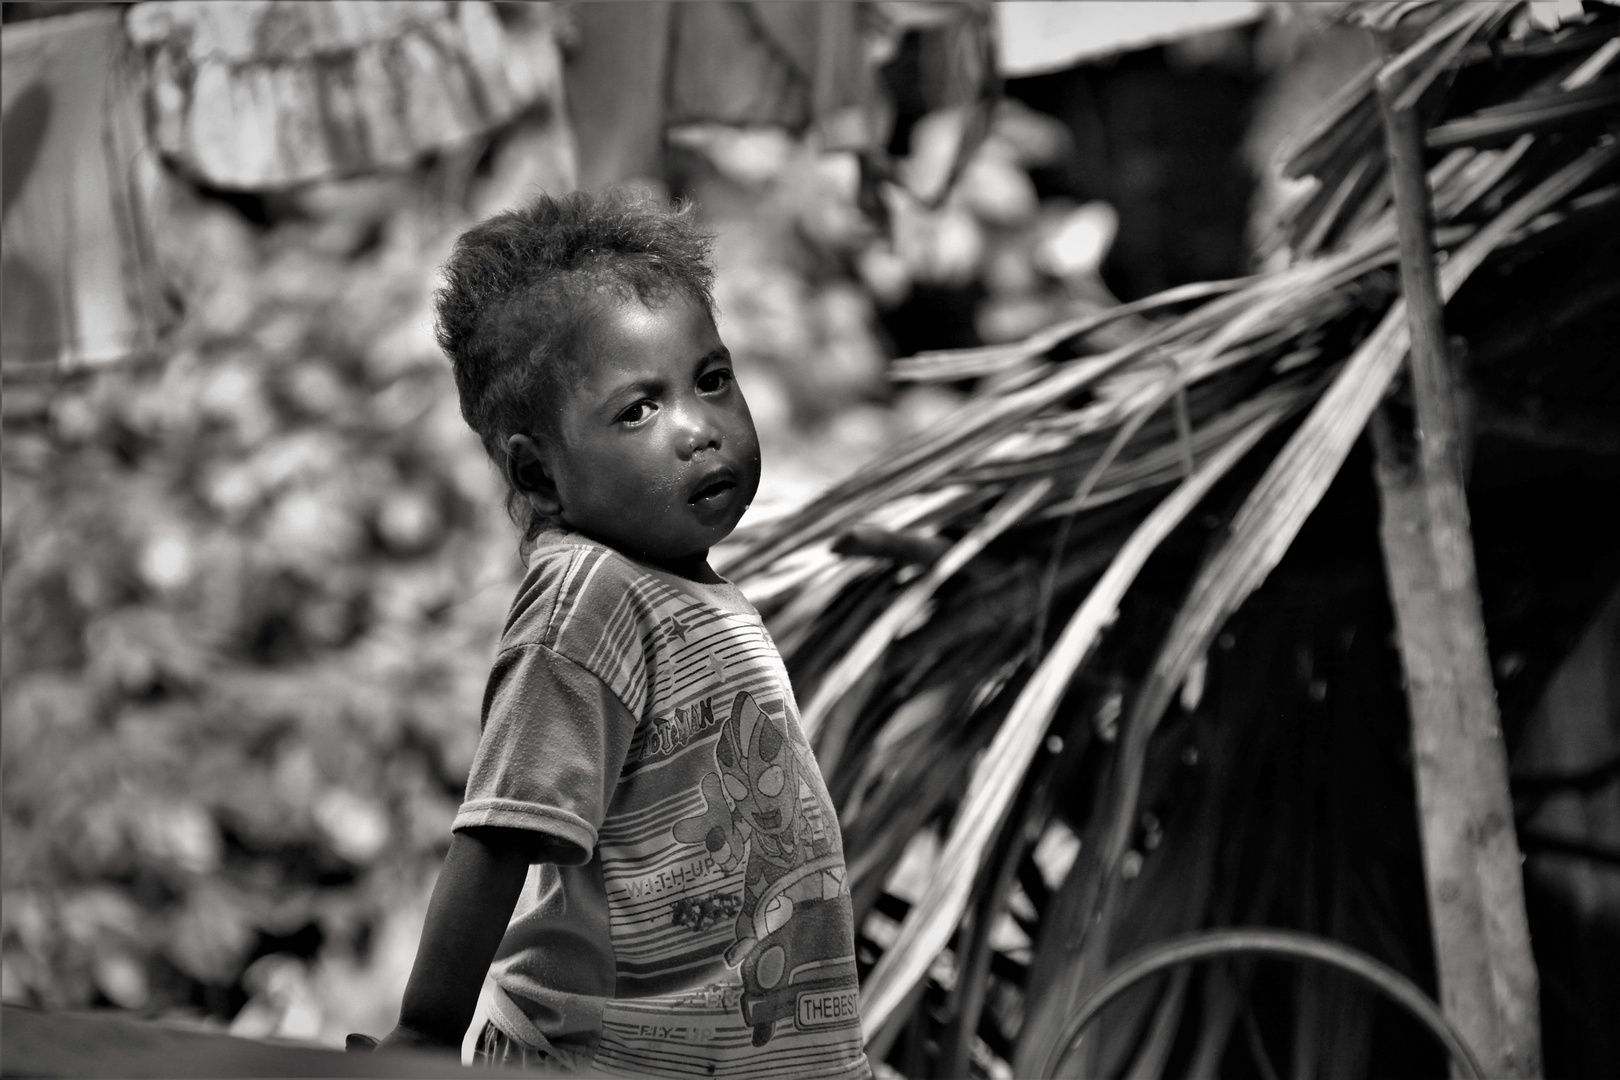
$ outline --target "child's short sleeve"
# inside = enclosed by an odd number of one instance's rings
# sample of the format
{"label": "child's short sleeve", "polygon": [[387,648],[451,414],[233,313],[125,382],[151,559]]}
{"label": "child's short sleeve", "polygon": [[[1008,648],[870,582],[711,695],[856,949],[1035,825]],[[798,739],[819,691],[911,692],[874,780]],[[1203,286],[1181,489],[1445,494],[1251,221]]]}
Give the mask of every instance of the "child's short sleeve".
{"label": "child's short sleeve", "polygon": [[585,668],[543,644],[519,644],[502,651],[493,666],[485,694],[482,737],[470,771],[464,802],[452,824],[452,830],[483,826],[515,828],[542,833],[553,842],[545,859],[566,865],[588,862],[634,735],[636,720],[609,686]]}

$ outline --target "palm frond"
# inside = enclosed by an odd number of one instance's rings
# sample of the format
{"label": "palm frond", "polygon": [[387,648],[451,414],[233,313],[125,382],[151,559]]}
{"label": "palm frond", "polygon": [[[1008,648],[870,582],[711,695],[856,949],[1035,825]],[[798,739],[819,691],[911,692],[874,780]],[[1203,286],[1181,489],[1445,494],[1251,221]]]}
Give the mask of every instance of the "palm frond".
{"label": "palm frond", "polygon": [[[719,567],[754,596],[789,662],[842,822],[858,919],[875,906],[900,855],[920,830],[937,828],[944,841],[931,875],[864,979],[861,1004],[871,1046],[882,1047],[915,1022],[936,959],[955,944],[959,983],[947,998],[946,1058],[957,1068],[980,1029],[1023,1061],[1044,1061],[1065,1016],[1063,1001],[1103,968],[1130,908],[1121,906],[1120,868],[1136,830],[1151,745],[1162,716],[1232,615],[1276,567],[1334,479],[1407,353],[1405,306],[1395,295],[1396,231],[1374,91],[1392,71],[1414,73],[1430,115],[1431,169],[1442,294],[1449,299],[1487,261],[1609,212],[1617,153],[1610,70],[1620,53],[1612,25],[1571,27],[1521,39],[1506,36],[1520,5],[1351,4],[1340,14],[1384,26],[1414,13],[1427,23],[1393,59],[1364,71],[1290,143],[1286,171],[1318,182],[1281,224],[1292,263],[1266,275],[1177,287],[1134,303],[1069,319],[1013,344],[924,354],[895,363],[897,380],[985,380],[963,409],[792,513],[737,535]],[[1129,686],[1093,662],[1144,568],[1219,486],[1237,513],[1210,541],[1160,639],[1149,642],[1117,734],[1089,741],[1085,758],[1107,782],[1079,795],[1095,807],[1063,900],[1036,918],[1045,944],[1035,974],[1054,1000],[1023,1000],[1021,1027],[997,1006],[997,995],[1020,995],[1021,964],[990,946],[991,929],[1017,889],[1010,876],[1030,830],[1039,833],[1051,806],[1029,792],[1047,738],[1089,728],[1062,708],[1077,686],[1100,699]],[[1246,969],[1237,963],[1204,981],[1201,1009],[1183,1010],[1185,985],[1146,1011],[1129,1059],[1139,1075],[1156,1075],[1182,1023],[1202,1023],[1193,1060],[1208,1068],[1245,1018]],[[1447,115],[1444,92],[1458,73],[1487,62],[1541,64],[1497,95],[1473,93],[1463,114]],[[1095,332],[1113,323],[1108,346],[1092,352]]]}

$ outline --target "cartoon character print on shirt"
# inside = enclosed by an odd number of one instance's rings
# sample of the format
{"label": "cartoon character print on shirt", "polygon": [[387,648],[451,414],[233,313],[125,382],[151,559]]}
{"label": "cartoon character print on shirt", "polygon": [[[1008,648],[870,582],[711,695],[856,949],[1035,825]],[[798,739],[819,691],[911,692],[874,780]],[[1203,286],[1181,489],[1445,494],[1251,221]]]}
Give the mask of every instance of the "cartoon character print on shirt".
{"label": "cartoon character print on shirt", "polygon": [[716,772],[706,773],[701,782],[705,811],[673,825],[674,838],[683,843],[702,844],[722,870],[731,871],[746,858],[744,890],[735,925],[736,939],[724,954],[728,966],[740,966],[744,989],[739,1004],[743,1021],[754,1028],[753,1044],[760,1047],[772,1039],[778,1019],[795,1016],[798,1000],[806,995],[854,993],[853,966],[824,963],[853,916],[844,867],[827,831],[832,811],[821,806],[821,821],[805,813],[802,794],[808,794],[800,748],[789,736],[784,719],[763,711],[747,692],[738,692],[715,745]]}

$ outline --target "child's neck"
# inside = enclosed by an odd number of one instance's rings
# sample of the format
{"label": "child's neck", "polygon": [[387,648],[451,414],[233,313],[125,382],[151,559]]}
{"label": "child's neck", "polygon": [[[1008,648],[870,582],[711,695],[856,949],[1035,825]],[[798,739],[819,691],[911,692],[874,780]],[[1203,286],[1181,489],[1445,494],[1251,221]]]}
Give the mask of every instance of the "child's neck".
{"label": "child's neck", "polygon": [[688,580],[705,584],[723,584],[727,583],[707,563],[708,549],[688,556],[667,559],[657,558],[642,552],[626,549],[601,538],[592,536],[593,540],[608,547],[633,560]]}
{"label": "child's neck", "polygon": [[669,560],[654,559],[649,556],[633,555],[633,557],[680,577],[703,584],[723,584],[724,580],[709,566],[707,559],[708,551],[699,554],[679,559]]}

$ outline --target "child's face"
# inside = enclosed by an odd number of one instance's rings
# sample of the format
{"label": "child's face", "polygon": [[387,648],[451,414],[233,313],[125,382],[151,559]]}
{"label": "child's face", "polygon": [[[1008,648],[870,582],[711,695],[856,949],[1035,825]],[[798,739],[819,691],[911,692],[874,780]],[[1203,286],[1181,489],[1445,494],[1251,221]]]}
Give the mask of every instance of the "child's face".
{"label": "child's face", "polygon": [[749,410],[733,375],[730,357],[706,308],[679,294],[651,308],[637,301],[607,302],[590,327],[586,372],[568,396],[558,419],[559,446],[547,459],[564,523],[609,545],[686,572],[702,565],[709,549],[733,530],[757,491],[760,472],[759,444]]}

